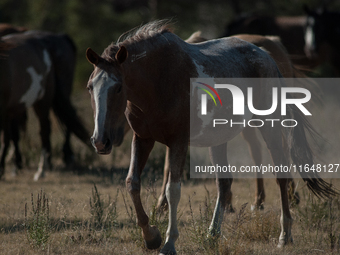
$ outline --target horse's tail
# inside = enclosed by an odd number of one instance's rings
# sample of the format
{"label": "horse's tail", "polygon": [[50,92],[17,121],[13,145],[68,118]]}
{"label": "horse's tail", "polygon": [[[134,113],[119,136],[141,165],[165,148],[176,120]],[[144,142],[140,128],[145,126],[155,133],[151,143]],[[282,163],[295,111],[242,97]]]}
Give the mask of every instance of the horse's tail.
{"label": "horse's tail", "polygon": [[71,102],[69,97],[66,97],[60,89],[59,90],[57,85],[55,96],[53,102],[53,110],[64,130],[66,129],[73,133],[85,144],[90,148],[92,147],[90,141],[90,134],[86,128],[82,121],[79,117],[74,107]]}
{"label": "horse's tail", "polygon": [[[64,51],[63,55],[57,54],[57,51],[52,48],[53,56],[53,61],[56,71],[55,76],[56,74],[55,95],[53,101],[53,110],[58,119],[58,120],[65,132],[67,130],[73,133],[85,144],[91,148],[90,137],[90,133],[85,127],[81,119],[77,114],[76,110],[72,104],[70,99],[70,95],[72,90],[73,82],[73,78],[75,66],[76,58],[76,46],[71,38],[66,34],[62,34],[59,41],[60,45],[54,45],[54,47],[64,47]],[[65,55],[69,55],[69,58],[66,58]]]}
{"label": "horse's tail", "polygon": [[329,183],[320,178],[317,172],[311,171],[304,171],[304,166],[312,167],[314,163],[314,158],[312,150],[307,140],[305,129],[310,133],[312,137],[317,138],[315,137],[320,136],[316,130],[312,127],[310,123],[297,107],[294,105],[289,105],[289,114],[291,118],[297,121],[298,125],[290,129],[286,139],[288,146],[291,158],[296,167],[302,166],[302,172],[299,168],[297,170],[311,192],[318,197],[324,198],[328,198],[335,195],[338,195],[338,192],[331,186],[333,185]]}

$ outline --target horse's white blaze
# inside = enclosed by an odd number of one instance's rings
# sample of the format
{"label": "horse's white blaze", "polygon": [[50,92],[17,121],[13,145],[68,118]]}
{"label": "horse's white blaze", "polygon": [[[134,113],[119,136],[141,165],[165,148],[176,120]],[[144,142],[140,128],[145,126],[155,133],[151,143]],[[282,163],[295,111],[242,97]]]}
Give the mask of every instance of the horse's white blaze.
{"label": "horse's white blaze", "polygon": [[20,102],[25,104],[27,108],[33,105],[34,102],[43,96],[43,93],[41,93],[42,89],[42,87],[41,83],[43,79],[43,74],[39,75],[34,68],[34,67],[31,66],[27,68],[27,72],[30,74],[31,78],[31,84],[29,88],[23,96],[21,97]]}
{"label": "horse's white blaze", "polygon": [[105,119],[106,119],[107,109],[107,102],[108,90],[115,85],[116,82],[108,75],[108,73],[103,70],[101,70],[92,81],[93,83],[93,93],[95,104],[95,126],[93,136],[96,138],[100,137],[103,135]]}
{"label": "horse's white blaze", "polygon": [[307,47],[307,48],[312,50],[314,47],[315,42],[315,38],[314,33],[312,27],[314,25],[314,21],[315,22],[313,17],[309,17],[308,20],[308,24],[305,35],[305,43]]}

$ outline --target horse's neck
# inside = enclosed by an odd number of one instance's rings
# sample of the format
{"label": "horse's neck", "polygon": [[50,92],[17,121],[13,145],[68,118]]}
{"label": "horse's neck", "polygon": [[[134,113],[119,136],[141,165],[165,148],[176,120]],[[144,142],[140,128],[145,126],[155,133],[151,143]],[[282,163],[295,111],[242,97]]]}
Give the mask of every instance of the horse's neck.
{"label": "horse's neck", "polygon": [[[187,53],[182,50],[182,45],[176,44],[176,38],[169,36],[162,41],[158,46],[154,47],[142,45],[138,49],[137,47],[129,53],[128,63],[124,67],[124,75],[126,80],[127,92],[127,99],[143,110],[157,107],[163,110],[169,102],[178,100],[178,91],[189,90],[189,86],[190,76],[192,72],[192,63]],[[186,94],[181,92],[180,94]]]}

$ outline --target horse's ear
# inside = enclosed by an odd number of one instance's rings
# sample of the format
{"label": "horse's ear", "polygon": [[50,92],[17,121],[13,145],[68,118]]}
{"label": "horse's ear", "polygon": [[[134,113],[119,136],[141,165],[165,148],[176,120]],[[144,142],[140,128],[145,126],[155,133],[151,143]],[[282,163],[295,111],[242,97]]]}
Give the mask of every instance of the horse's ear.
{"label": "horse's ear", "polygon": [[99,61],[99,57],[100,58],[96,52],[95,52],[90,48],[89,47],[86,51],[86,57],[88,61],[94,65],[97,65]]}
{"label": "horse's ear", "polygon": [[119,62],[117,63],[121,64],[125,61],[128,56],[128,52],[125,46],[121,46],[115,56],[115,59]]}

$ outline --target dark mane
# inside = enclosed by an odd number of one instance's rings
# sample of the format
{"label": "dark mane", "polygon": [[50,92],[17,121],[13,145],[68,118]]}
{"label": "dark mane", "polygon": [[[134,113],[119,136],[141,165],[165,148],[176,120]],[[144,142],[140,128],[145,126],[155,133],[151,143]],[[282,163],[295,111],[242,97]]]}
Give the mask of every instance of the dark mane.
{"label": "dark mane", "polygon": [[118,50],[120,45],[125,44],[130,44],[153,37],[166,33],[172,33],[173,31],[172,27],[173,23],[168,20],[156,20],[139,27],[137,27],[129,31],[122,34],[118,39],[116,43],[111,43],[104,51],[102,55],[103,58],[111,62],[114,61],[114,57]]}

